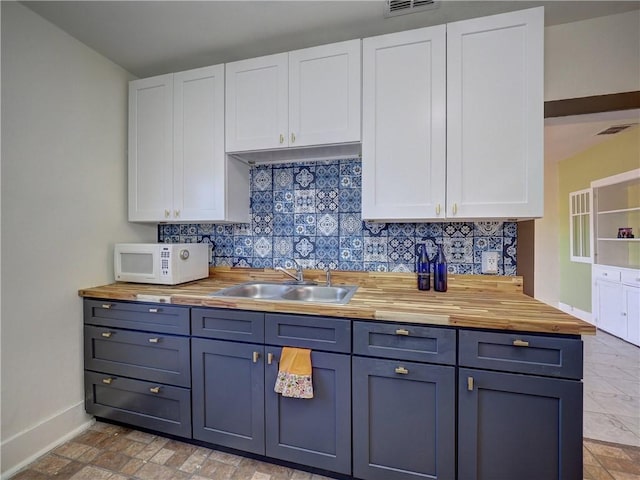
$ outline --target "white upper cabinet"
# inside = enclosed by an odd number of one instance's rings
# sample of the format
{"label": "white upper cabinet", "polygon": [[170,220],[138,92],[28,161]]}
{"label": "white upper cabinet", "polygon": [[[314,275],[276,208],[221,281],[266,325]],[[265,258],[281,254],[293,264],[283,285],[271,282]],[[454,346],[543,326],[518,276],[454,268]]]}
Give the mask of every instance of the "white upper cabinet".
{"label": "white upper cabinet", "polygon": [[363,39],[363,218],[393,221],[415,221],[441,219],[506,218],[529,218],[542,216],[543,207],[543,8],[462,21],[446,25]]}
{"label": "white upper cabinet", "polygon": [[[248,168],[232,159],[227,159],[224,150],[224,65],[219,65],[130,82],[129,183],[129,221],[161,221],[182,222],[199,221],[228,221],[247,222],[249,215],[249,187]],[[226,187],[230,184],[234,186],[232,190]]]}
{"label": "white upper cabinet", "polygon": [[226,152],[262,150],[353,142],[360,142],[360,123],[361,59],[360,39],[230,63],[226,65]]}
{"label": "white upper cabinet", "polygon": [[543,62],[544,9],[538,8],[447,24],[447,216],[464,218],[493,217],[522,218],[541,217],[543,213],[543,125],[544,118]]}
{"label": "white upper cabinet", "polygon": [[363,39],[363,145],[362,212],[363,218],[412,220],[430,217],[444,217],[445,210],[446,82],[445,25]]}

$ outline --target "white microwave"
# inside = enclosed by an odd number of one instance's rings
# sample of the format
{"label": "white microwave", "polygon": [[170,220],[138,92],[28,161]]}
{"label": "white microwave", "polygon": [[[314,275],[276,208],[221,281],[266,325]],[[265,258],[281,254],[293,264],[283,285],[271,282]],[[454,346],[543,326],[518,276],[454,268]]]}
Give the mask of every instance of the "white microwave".
{"label": "white microwave", "polygon": [[114,271],[116,281],[157,284],[173,285],[208,277],[210,252],[208,244],[185,243],[179,244],[149,243],[117,243],[114,249]]}

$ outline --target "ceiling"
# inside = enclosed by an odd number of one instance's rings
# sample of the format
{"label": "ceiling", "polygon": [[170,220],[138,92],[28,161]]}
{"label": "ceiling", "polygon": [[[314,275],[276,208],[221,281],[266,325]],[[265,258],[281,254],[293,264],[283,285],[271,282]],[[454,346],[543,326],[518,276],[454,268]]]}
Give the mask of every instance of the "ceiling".
{"label": "ceiling", "polygon": [[384,19],[385,0],[281,1],[37,1],[24,0],[23,4],[139,78],[339,41],[393,32],[541,5],[545,5],[545,25],[553,25],[640,9],[640,1],[464,1],[442,0],[435,9]]}
{"label": "ceiling", "polygon": [[[388,18],[384,17],[385,0],[281,1],[264,0],[208,1],[36,1],[24,0],[23,4],[134,75],[140,78],[344,40],[359,38],[537,6],[545,5],[545,24],[549,26],[640,9],[640,1],[475,1],[442,0],[435,9]],[[640,112],[636,111],[550,119],[545,122],[545,160],[556,162],[612,137],[595,135],[600,131],[614,124],[640,122]]]}

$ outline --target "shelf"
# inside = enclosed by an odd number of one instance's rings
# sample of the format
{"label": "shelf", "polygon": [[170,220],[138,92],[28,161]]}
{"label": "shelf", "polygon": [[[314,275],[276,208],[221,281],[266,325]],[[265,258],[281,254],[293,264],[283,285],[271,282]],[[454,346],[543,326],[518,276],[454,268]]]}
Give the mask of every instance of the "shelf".
{"label": "shelf", "polygon": [[640,238],[619,238],[607,237],[603,237],[601,238],[597,238],[598,241],[606,241],[625,242],[636,242],[640,241]]}

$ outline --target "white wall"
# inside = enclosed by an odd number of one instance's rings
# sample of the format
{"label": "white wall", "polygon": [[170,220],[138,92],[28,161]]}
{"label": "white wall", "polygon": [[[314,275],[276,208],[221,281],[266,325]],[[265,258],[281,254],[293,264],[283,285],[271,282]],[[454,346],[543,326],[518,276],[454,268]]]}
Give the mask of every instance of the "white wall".
{"label": "white wall", "polygon": [[126,110],[128,73],[18,3],[2,1],[2,171],[1,175],[2,259],[1,324],[2,334],[2,413],[2,477],[87,423],[83,408],[82,303],[77,294],[79,288],[113,282],[111,249],[114,241],[156,241],[156,227],[129,224],[126,220]]}
{"label": "white wall", "polygon": [[629,12],[582,21],[548,27],[545,30],[545,101],[633,91],[640,90],[640,9]]}

